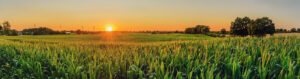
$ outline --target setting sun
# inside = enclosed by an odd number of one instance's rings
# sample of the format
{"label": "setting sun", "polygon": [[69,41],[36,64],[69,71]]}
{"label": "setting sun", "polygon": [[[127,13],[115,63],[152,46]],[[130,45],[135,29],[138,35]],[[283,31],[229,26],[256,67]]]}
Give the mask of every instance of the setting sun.
{"label": "setting sun", "polygon": [[112,26],[107,26],[106,29],[106,31],[112,31],[113,30]]}

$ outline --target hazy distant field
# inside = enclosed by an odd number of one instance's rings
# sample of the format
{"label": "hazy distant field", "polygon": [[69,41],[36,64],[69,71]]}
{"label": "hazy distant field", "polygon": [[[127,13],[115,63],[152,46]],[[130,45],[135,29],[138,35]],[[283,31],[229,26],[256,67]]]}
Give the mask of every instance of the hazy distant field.
{"label": "hazy distant field", "polygon": [[176,34],[159,34],[137,33],[104,33],[106,34],[92,35],[51,35],[29,36],[0,36],[0,78],[57,78],[84,78],[98,79],[119,78],[145,78],[170,79],[174,78],[203,79],[219,79],[224,77],[230,79],[234,78],[257,79],[284,78],[291,79],[299,78],[300,72],[300,40],[299,36],[285,37],[284,38],[277,34],[274,35],[279,37],[255,38],[251,38],[247,37],[243,38],[237,37],[215,38],[204,35]]}
{"label": "hazy distant field", "polygon": [[300,36],[300,33],[276,33],[275,36]]}
{"label": "hazy distant field", "polygon": [[33,36],[29,35],[17,36],[12,36],[0,37],[1,39],[16,40],[20,39],[26,42],[27,41],[31,41],[35,40],[40,41],[44,41],[61,42],[75,42],[73,41],[80,42],[91,42],[95,43],[104,42],[155,42],[166,41],[185,40],[197,40],[208,39],[212,37],[210,37],[205,35],[185,34],[160,34],[142,33],[102,33],[104,34],[92,35],[39,35]]}

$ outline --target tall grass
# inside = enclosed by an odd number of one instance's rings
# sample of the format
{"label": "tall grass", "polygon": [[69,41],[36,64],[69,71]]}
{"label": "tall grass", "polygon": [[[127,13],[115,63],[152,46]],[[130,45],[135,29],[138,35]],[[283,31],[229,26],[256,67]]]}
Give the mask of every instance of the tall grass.
{"label": "tall grass", "polygon": [[88,42],[84,41],[52,40],[41,40],[26,38],[22,38],[0,39],[0,78],[61,78],[72,79],[76,78],[89,79],[106,79],[125,78],[134,79],[138,78],[163,79],[171,79],[175,78],[180,79],[219,79],[223,78],[232,79],[259,79],[282,78],[292,79],[299,78],[300,72],[300,38],[296,37],[272,37],[268,38],[218,38],[207,40],[195,40],[159,42],[144,42],[140,43],[120,42]]}

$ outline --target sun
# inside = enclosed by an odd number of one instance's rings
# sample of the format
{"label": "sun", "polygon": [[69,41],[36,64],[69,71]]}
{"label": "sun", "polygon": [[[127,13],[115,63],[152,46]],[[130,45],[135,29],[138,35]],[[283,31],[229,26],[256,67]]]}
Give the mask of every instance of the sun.
{"label": "sun", "polygon": [[107,26],[106,29],[106,31],[113,31],[113,30],[112,26]]}

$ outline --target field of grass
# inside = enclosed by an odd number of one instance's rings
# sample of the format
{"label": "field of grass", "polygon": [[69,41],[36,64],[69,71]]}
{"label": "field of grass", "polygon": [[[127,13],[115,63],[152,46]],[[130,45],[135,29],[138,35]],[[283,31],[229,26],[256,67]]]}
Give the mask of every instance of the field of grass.
{"label": "field of grass", "polygon": [[215,38],[203,35],[175,34],[158,34],[136,33],[104,33],[106,34],[92,35],[52,35],[30,36],[0,36],[0,78],[35,78],[39,79],[50,78],[61,78],[72,79],[76,78],[89,79],[109,79],[124,78],[135,79],[139,78],[160,79],[171,79],[175,78],[180,79],[219,79],[223,78],[232,79],[260,79],[281,78],[292,79],[299,78],[300,74],[300,38],[296,36],[290,37],[278,37],[256,38],[247,37],[243,38],[237,37]]}

